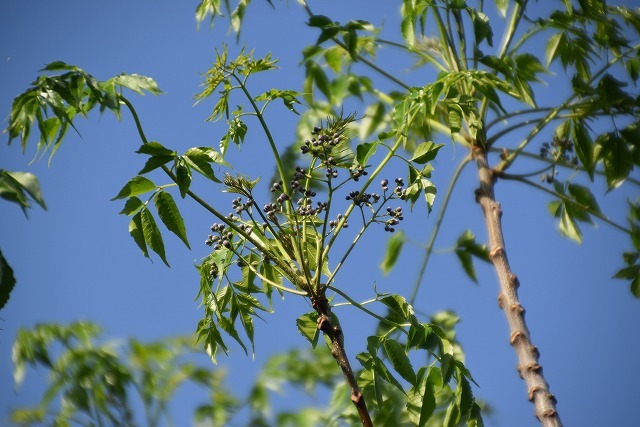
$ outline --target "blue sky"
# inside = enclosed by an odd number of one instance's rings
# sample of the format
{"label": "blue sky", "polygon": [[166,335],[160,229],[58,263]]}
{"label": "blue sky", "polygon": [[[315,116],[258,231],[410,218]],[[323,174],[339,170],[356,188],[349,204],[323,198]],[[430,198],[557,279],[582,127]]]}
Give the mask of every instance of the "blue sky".
{"label": "blue sky", "polygon": [[[201,314],[194,299],[199,281],[192,264],[209,252],[203,242],[214,219],[186,200],[181,206],[193,250],[189,251],[175,238],[166,234],[170,270],[156,256],[153,263],[143,258],[127,232],[128,218],[118,215],[123,203],[109,201],[141,167],[145,159],[134,152],[140,144],[132,120],[124,112],[121,124],[109,113],[76,122],[82,138],[71,132],[49,168],[46,159],[29,164],[34,151],[22,155],[19,145],[0,147],[0,169],[33,171],[40,179],[48,210],[32,209],[27,220],[18,208],[5,202],[0,207],[0,247],[19,280],[8,304],[0,314],[0,396],[0,425],[6,421],[11,407],[36,401],[45,372],[30,372],[18,393],[12,387],[10,349],[17,329],[41,322],[67,323],[81,318],[101,323],[109,337],[148,340],[193,332]],[[534,342],[541,351],[541,362],[565,424],[585,426],[631,426],[637,421],[635,385],[640,381],[640,344],[633,326],[640,323],[640,312],[625,283],[610,278],[622,266],[621,251],[631,249],[626,237],[606,224],[585,227],[582,247],[560,236],[546,206],[549,196],[502,181],[496,189],[504,211],[503,221],[509,259],[521,282],[520,295]],[[205,123],[214,100],[194,106],[193,95],[200,90],[201,76],[214,59],[214,50],[229,42],[231,51],[239,50],[222,20],[211,30],[205,23],[197,32],[194,17],[195,2],[114,1],[100,4],[80,1],[48,2],[26,1],[0,3],[0,116],[6,121],[12,98],[25,89],[45,64],[58,59],[80,66],[101,80],[123,72],[152,76],[165,93],[159,97],[131,95],[149,138],[181,152],[192,146],[216,145],[225,131],[224,123]],[[487,240],[481,210],[474,202],[475,170],[467,168],[456,191],[446,220],[415,307],[424,314],[450,308],[463,318],[457,332],[467,356],[467,365],[480,386],[475,395],[489,402],[496,412],[486,420],[489,426],[534,426],[533,406],[526,400],[525,384],[517,377],[515,355],[508,343],[508,325],[496,302],[498,290],[495,272],[489,265],[478,265],[479,287],[465,278],[453,254],[447,251],[465,229],[471,229],[481,242]],[[249,8],[240,43],[280,59],[278,70],[255,79],[254,94],[271,87],[300,90],[304,71],[299,65],[301,48],[314,42],[318,35],[304,24],[305,15],[295,2],[277,2],[275,11],[260,0]],[[295,319],[310,308],[305,302],[289,297],[276,303],[276,312],[257,325],[255,361],[233,345],[230,357],[218,357],[236,391],[244,394],[268,355],[307,343],[296,331]],[[379,269],[387,236],[381,229],[367,237],[338,281],[357,299],[371,298],[375,281],[380,291],[408,294],[416,277],[421,251],[417,245],[408,245],[396,269],[385,278]],[[314,10],[340,20],[362,18],[385,26],[396,39],[399,9],[381,1],[338,1],[312,2]],[[231,148],[229,160],[237,170],[263,179],[265,201],[273,166],[265,162],[266,142],[257,129],[251,130],[241,151]],[[336,313],[353,322],[344,323],[348,351],[352,358],[365,348],[365,337],[373,331],[373,323],[354,311],[343,307]],[[282,149],[294,141],[296,116],[274,105],[267,117]],[[417,206],[401,227],[418,243],[427,241],[436,217],[427,218],[425,206]],[[442,192],[463,152],[447,143],[435,163],[434,181]],[[625,223],[625,198],[638,196],[629,192],[606,193],[603,186],[593,189],[606,213],[619,222]],[[410,63],[383,49],[380,63],[417,85],[425,76],[409,72]],[[546,76],[550,82],[537,99],[542,106],[554,102],[559,76]],[[197,187],[213,203],[228,200],[214,185],[198,182]],[[177,410],[186,417],[192,397],[183,394]]]}

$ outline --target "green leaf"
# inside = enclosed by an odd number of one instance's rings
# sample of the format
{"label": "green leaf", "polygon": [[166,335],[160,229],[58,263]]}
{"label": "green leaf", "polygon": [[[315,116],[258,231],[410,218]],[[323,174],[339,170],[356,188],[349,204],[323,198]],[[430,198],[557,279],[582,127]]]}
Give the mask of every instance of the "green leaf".
{"label": "green leaf", "polygon": [[567,187],[568,192],[575,200],[579,206],[576,207],[583,210],[588,210],[592,212],[601,213],[599,206],[595,197],[587,187],[581,185],[569,183]]}
{"label": "green leaf", "polygon": [[493,46],[493,33],[492,28],[490,24],[489,19],[485,14],[479,11],[472,10],[472,19],[474,28],[474,32],[476,41],[476,45],[478,46],[486,39],[489,46]]}
{"label": "green leaf", "polygon": [[142,252],[145,257],[149,258],[149,254],[147,248],[145,240],[144,235],[141,218],[141,212],[139,212],[131,218],[129,225],[129,232],[132,237]]}
{"label": "green leaf", "polygon": [[359,144],[356,148],[356,160],[358,164],[362,166],[366,166],[369,158],[376,152],[378,143],[374,141],[374,142],[365,143]]}
{"label": "green leaf", "polygon": [[157,84],[152,78],[135,74],[127,75],[126,73],[121,75],[117,76],[113,79],[116,83],[128,88],[138,93],[143,95],[145,90],[155,95],[161,94],[162,92],[159,88]]}
{"label": "green leaf", "polygon": [[506,17],[506,12],[508,8],[509,4],[509,0],[494,0],[496,6],[500,14],[503,18]]}
{"label": "green leaf", "polygon": [[414,312],[413,307],[407,302],[405,298],[399,295],[389,295],[380,299],[380,302],[386,306],[401,319],[412,324],[417,323]]}
{"label": "green leaf", "polygon": [[171,194],[164,191],[158,191],[153,199],[158,212],[159,217],[167,228],[182,240],[185,245],[190,249],[186,233],[186,230],[183,219],[175,202]]}
{"label": "green leaf", "polygon": [[142,145],[136,152],[140,154],[147,154],[153,156],[175,156],[176,152],[165,147],[157,141],[152,141]]}
{"label": "green leaf", "polygon": [[417,384],[411,388],[408,394],[408,400],[406,406],[412,423],[417,426],[425,426],[427,422],[432,416],[436,406],[434,379],[438,374],[436,366],[429,369],[424,367],[419,370]]}
{"label": "green leaf", "polygon": [[416,384],[416,375],[409,359],[404,349],[404,346],[392,339],[386,339],[383,343],[383,347],[396,372],[397,372],[414,387]]}
{"label": "green leaf", "polygon": [[163,262],[169,267],[165,254],[165,249],[161,233],[157,226],[156,222],[148,208],[144,207],[136,216],[140,215],[141,228],[145,243],[155,252],[159,255]]}
{"label": "green leaf", "polygon": [[610,189],[618,188],[626,179],[634,167],[633,162],[633,158],[626,142],[618,133],[607,133],[598,137],[596,141],[596,149],[597,157],[604,160],[603,161],[607,183]]}
{"label": "green leaf", "polygon": [[427,141],[429,142],[424,142],[419,145],[414,152],[413,156],[410,160],[419,164],[424,164],[431,161],[435,159],[438,151],[445,144],[436,144],[431,141]]}
{"label": "green leaf", "polygon": [[120,191],[115,197],[110,200],[114,200],[126,198],[139,195],[156,189],[156,185],[150,180],[144,177],[140,176],[136,176],[129,181]]}
{"label": "green leaf", "polygon": [[318,317],[318,313],[314,311],[305,314],[301,316],[296,320],[296,324],[300,333],[309,341],[314,349],[318,343],[319,335],[318,322],[317,324]]}
{"label": "green leaf", "polygon": [[413,18],[411,15],[407,15],[402,19],[401,26],[401,31],[402,35],[406,42],[408,47],[413,47],[415,43],[415,34]]}
{"label": "green leaf", "polygon": [[461,263],[466,274],[477,284],[477,277],[472,257],[472,255],[486,262],[490,262],[489,253],[488,248],[484,245],[476,243],[475,237],[471,231],[467,230],[458,238],[455,249],[456,254]]}
{"label": "green leaf", "polygon": [[176,182],[179,188],[181,197],[185,198],[188,191],[191,183],[192,177],[190,168],[187,162],[184,158],[185,157],[181,157],[176,160]]}
{"label": "green leaf", "polygon": [[148,159],[143,168],[137,173],[140,175],[147,173],[175,159],[175,156],[153,156]]}
{"label": "green leaf", "polygon": [[0,250],[0,310],[7,304],[8,300],[16,282],[12,269],[4,257]]}
{"label": "green leaf", "polygon": [[118,213],[121,214],[130,215],[138,211],[143,205],[142,201],[136,197],[131,197],[126,201],[124,208]]}
{"label": "green leaf", "polygon": [[307,23],[310,27],[317,27],[322,28],[326,26],[334,24],[333,23],[333,21],[328,17],[324,15],[312,15]]}
{"label": "green leaf", "polygon": [[401,230],[391,236],[388,241],[385,256],[383,261],[380,266],[380,267],[385,275],[389,273],[391,269],[395,266],[401,252],[403,244],[406,242],[406,238],[405,234]]}

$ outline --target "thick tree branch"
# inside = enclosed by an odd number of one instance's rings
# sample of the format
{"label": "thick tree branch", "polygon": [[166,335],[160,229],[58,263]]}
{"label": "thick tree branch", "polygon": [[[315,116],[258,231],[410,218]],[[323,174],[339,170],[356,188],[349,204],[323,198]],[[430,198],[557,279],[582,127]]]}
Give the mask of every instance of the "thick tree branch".
{"label": "thick tree branch", "polygon": [[333,322],[331,310],[329,303],[323,291],[320,295],[311,298],[313,306],[319,315],[318,320],[318,327],[329,339],[331,343],[330,349],[332,354],[343,373],[351,392],[351,399],[359,414],[363,426],[368,427],[374,427],[363,395],[359,388],[345,351],[342,331],[339,325]]}
{"label": "thick tree branch", "polygon": [[475,146],[473,154],[477,164],[480,186],[476,191],[476,202],[481,205],[485,218],[488,232],[490,248],[490,256],[498,275],[501,290],[498,299],[498,305],[506,314],[510,329],[510,343],[515,350],[518,358],[518,372],[528,387],[528,397],[535,407],[535,414],[543,427],[558,427],[562,426],[556,407],[556,398],[549,392],[549,387],[543,375],[542,366],[538,363],[539,357],[539,350],[533,345],[524,317],[525,311],[518,298],[517,290],[519,283],[516,275],[512,272],[508,261],[502,232],[501,219],[502,213],[500,205],[495,199],[494,193],[495,175],[488,165],[486,151],[479,146]]}

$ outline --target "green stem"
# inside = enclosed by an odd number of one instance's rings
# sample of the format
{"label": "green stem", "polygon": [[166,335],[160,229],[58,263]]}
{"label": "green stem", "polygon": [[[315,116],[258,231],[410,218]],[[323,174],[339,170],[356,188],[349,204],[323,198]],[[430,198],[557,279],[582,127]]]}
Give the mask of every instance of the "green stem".
{"label": "green stem", "polygon": [[260,123],[267,138],[275,160],[280,178],[283,182],[283,189],[286,195],[290,195],[290,190],[286,182],[286,177],[283,164],[277,149],[276,145],[269,128],[260,110],[243,82],[239,77],[232,73],[231,75],[239,84],[241,89],[250,103]]}
{"label": "green stem", "polygon": [[368,309],[350,297],[345,293],[339,289],[330,285],[326,288],[336,293],[342,297],[352,305],[380,321],[381,322],[394,327],[401,331],[408,336],[408,333],[401,324],[398,324],[378,315],[372,311]]}
{"label": "green stem", "polygon": [[439,213],[429,241],[426,248],[424,256],[421,263],[418,276],[415,282],[409,302],[413,305],[416,299],[419,288],[423,280],[427,265],[434,248],[435,241],[438,235],[454,188],[462,172],[467,164],[472,160],[470,155],[463,159],[455,171],[446,193]]}

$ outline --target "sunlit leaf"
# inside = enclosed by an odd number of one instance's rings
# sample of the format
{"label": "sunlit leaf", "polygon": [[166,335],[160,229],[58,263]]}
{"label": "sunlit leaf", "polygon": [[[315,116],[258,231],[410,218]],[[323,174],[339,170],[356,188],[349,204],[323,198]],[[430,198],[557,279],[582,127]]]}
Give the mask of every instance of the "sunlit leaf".
{"label": "sunlit leaf", "polygon": [[110,200],[114,200],[126,198],[143,194],[156,189],[156,185],[150,180],[144,177],[140,176],[136,176],[130,180],[125,185],[115,197]]}

